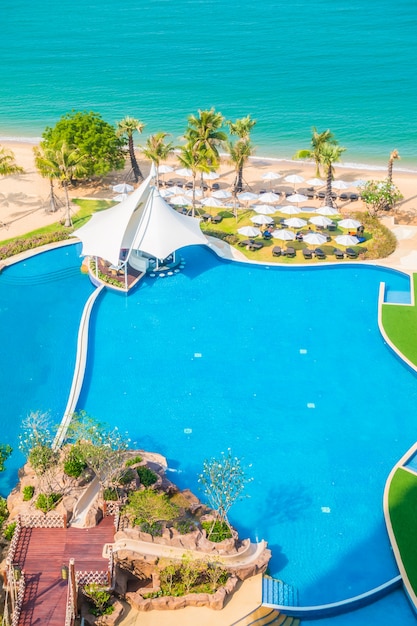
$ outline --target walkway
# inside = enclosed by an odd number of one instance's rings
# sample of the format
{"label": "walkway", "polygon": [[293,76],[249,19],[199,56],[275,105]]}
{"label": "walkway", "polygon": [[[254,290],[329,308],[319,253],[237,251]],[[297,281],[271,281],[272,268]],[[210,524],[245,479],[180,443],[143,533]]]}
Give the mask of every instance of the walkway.
{"label": "walkway", "polygon": [[69,559],[74,558],[76,571],[98,571],[107,572],[109,560],[102,557],[103,545],[113,541],[114,533],[114,519],[110,516],[105,518],[98,526],[89,529],[65,528],[22,528],[14,559],[14,563],[19,565],[24,572],[26,581],[26,588],[19,626],[63,626],[65,619],[67,591],[67,582],[61,579],[61,569],[64,564],[68,566]]}

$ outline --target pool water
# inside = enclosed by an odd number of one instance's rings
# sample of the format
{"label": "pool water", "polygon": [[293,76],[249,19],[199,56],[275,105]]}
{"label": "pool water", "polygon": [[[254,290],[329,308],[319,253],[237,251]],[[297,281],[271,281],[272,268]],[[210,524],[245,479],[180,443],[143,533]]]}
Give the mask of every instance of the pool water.
{"label": "pool water", "polygon": [[[342,266],[301,269],[262,267],[221,262],[207,249],[193,247],[181,251],[187,263],[183,272],[168,278],[147,279],[127,298],[107,291],[99,300],[93,313],[87,375],[79,405],[91,415],[127,431],[139,447],[160,452],[168,458],[171,480],[198,493],[197,477],[204,460],[229,448],[251,466],[247,473],[255,479],[247,488],[249,497],[233,507],[230,517],[242,536],[267,540],[272,551],[271,573],[298,588],[302,605],[331,602],[362,593],[398,574],[382,518],[382,492],[391,467],[415,441],[412,410],[417,396],[417,377],[386,347],[377,327],[378,286],[383,280],[391,291],[408,291],[410,278],[399,273],[366,266]],[[55,296],[65,324],[46,327],[42,296],[31,309],[26,321],[48,336],[53,334],[51,380],[43,384],[46,394],[35,394],[29,408],[63,410],[71,381],[70,368],[81,306],[92,290],[87,278],[79,276],[61,281],[65,297]],[[15,333],[16,362],[28,360],[36,346],[28,345]],[[27,398],[16,399],[13,415],[17,423],[26,410]],[[11,295],[17,309],[25,309],[25,291],[15,289]],[[389,606],[394,594],[373,606]],[[401,593],[398,602],[408,612],[408,606]],[[41,351],[39,368],[45,367]]]}

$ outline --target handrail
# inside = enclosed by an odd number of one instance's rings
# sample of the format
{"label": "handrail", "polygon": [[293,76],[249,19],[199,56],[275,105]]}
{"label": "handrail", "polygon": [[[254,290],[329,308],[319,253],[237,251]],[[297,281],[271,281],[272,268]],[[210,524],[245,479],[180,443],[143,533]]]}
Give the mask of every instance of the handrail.
{"label": "handrail", "polygon": [[104,288],[104,286],[100,286],[92,293],[85,304],[80,323],[78,335],[76,361],[74,371],[72,384],[67,403],[66,408],[52,445],[53,451],[60,448],[64,440],[79,398],[81,392],[87,360],[89,323],[93,306],[100,293]]}

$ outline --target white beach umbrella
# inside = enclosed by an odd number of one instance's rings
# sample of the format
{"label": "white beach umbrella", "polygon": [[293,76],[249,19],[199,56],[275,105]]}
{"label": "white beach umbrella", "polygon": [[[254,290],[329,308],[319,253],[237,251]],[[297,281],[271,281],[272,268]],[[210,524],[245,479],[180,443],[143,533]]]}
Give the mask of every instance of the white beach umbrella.
{"label": "white beach umbrella", "polygon": [[192,176],[193,173],[191,169],[187,168],[182,168],[175,170],[175,172],[178,175],[182,177],[188,177]]}
{"label": "white beach umbrella", "polygon": [[[196,188],[195,191],[195,198],[199,198],[203,197],[203,190],[202,192],[201,188]],[[184,195],[190,198],[194,197],[193,196],[193,190],[191,189],[189,189],[185,191]]]}
{"label": "white beach umbrella", "polygon": [[172,204],[180,206],[186,206],[190,205],[190,198],[184,195],[179,195],[168,199],[170,200],[168,201]]}
{"label": "white beach umbrella", "polygon": [[157,169],[159,174],[164,174],[169,173],[175,171],[173,170],[175,169],[170,166],[163,164],[161,165],[159,165]]}
{"label": "white beach umbrella", "polygon": [[284,220],[285,225],[290,227],[293,228],[300,228],[306,225],[307,225],[307,221],[301,218],[295,217]]}
{"label": "white beach umbrella", "polygon": [[257,201],[260,202],[264,203],[273,204],[278,203],[280,199],[279,195],[272,192],[261,193]]}
{"label": "white beach umbrella", "polygon": [[112,199],[117,202],[121,202],[127,199],[128,195],[127,193],[121,193],[117,195]]}
{"label": "white beach umbrella", "polygon": [[359,243],[359,239],[357,237],[349,235],[340,235],[334,238],[337,244],[345,246],[357,245]]}
{"label": "white beach umbrella", "polygon": [[309,222],[317,226],[321,226],[325,227],[333,223],[332,222],[327,216],[318,215],[309,219]]}
{"label": "white beach umbrella", "polygon": [[316,178],[308,179],[306,182],[313,187],[325,186],[325,181],[322,180],[322,179],[315,177]]}
{"label": "white beach umbrella", "polygon": [[300,208],[291,205],[287,205],[282,207],[278,207],[279,212],[286,215],[296,215],[302,212]]}
{"label": "white beach umbrella", "polygon": [[303,236],[303,241],[311,245],[320,245],[326,242],[327,241],[327,237],[319,233],[313,233],[313,232],[307,234]]}
{"label": "white beach umbrella", "polygon": [[211,180],[216,180],[220,178],[220,175],[217,173],[213,171],[211,171],[207,173],[203,173],[203,179],[206,180],[213,181]]}
{"label": "white beach umbrella", "polygon": [[338,210],[332,207],[326,206],[324,206],[317,209],[316,208],[316,213],[320,215],[329,216],[333,216],[339,214]]}
{"label": "white beach umbrella", "polygon": [[299,175],[293,174],[285,177],[284,180],[289,183],[295,184],[304,182],[305,178]]}
{"label": "white beach umbrella", "polygon": [[361,224],[360,222],[354,219],[350,218],[346,218],[346,219],[341,220],[338,222],[338,226],[345,229],[355,229],[362,225]]}
{"label": "white beach umbrella", "polygon": [[210,197],[208,197],[201,200],[201,205],[209,207],[214,207],[218,208],[220,207],[224,207],[224,202],[216,198]]}
{"label": "white beach umbrella", "polygon": [[232,193],[231,192],[227,190],[220,189],[211,193],[211,196],[215,198],[222,199],[227,199],[232,197]]}
{"label": "white beach umbrella", "polygon": [[175,194],[172,189],[173,188],[166,187],[168,188],[163,188],[159,189],[159,194],[164,198],[175,195]]}
{"label": "white beach umbrella", "polygon": [[245,226],[238,229],[238,233],[244,236],[253,237],[255,237],[261,234],[261,233],[260,229],[253,226]]}
{"label": "white beach umbrella", "polygon": [[267,205],[253,205],[253,209],[256,213],[260,214],[269,215],[273,214],[277,212],[277,208]]}
{"label": "white beach umbrella", "polygon": [[308,200],[308,197],[302,194],[292,194],[286,198],[287,200],[288,201],[296,203],[304,202]]}
{"label": "white beach umbrella", "polygon": [[260,177],[264,180],[270,181],[275,180],[282,178],[282,175],[272,171],[269,171],[265,173]]}
{"label": "white beach umbrella", "polygon": [[332,183],[332,187],[333,189],[342,190],[348,189],[351,185],[348,183],[342,180],[334,180]]}
{"label": "white beach umbrella", "polygon": [[288,241],[295,240],[295,233],[291,231],[284,229],[278,229],[276,230],[275,230],[271,233],[273,238],[278,239],[284,241]]}
{"label": "white beach umbrella", "polygon": [[352,187],[363,187],[367,182],[366,180],[362,179],[355,179],[351,184]]}
{"label": "white beach umbrella", "polygon": [[171,190],[171,191],[173,195],[180,195],[184,193],[184,189],[183,188],[176,185],[173,186],[168,188]]}
{"label": "white beach umbrella", "polygon": [[254,223],[260,225],[271,224],[275,223],[273,219],[266,215],[257,215],[250,218],[250,220]]}
{"label": "white beach umbrella", "polygon": [[237,199],[238,197],[239,201],[247,202],[247,203],[256,201],[259,197],[259,195],[251,192],[242,192],[244,193],[237,194]]}
{"label": "white beach umbrella", "polygon": [[121,183],[113,186],[112,188],[116,193],[125,194],[126,194],[134,190],[133,186],[127,183]]}

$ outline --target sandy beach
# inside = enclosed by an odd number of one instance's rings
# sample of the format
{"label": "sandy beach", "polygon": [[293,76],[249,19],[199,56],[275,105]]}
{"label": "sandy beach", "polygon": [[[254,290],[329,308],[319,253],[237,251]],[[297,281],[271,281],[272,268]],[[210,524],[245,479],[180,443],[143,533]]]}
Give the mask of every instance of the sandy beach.
{"label": "sandy beach", "polygon": [[[3,141],[1,145],[14,151],[17,163],[25,169],[24,174],[0,177],[0,240],[3,241],[26,233],[38,228],[61,220],[64,214],[62,209],[55,213],[48,213],[49,181],[38,174],[34,164],[33,143]],[[297,174],[303,176],[306,180],[315,176],[315,163],[309,162],[271,159],[256,157],[244,168],[244,181],[247,188],[255,192],[272,187],[289,184],[280,179],[273,186],[262,180],[262,175],[270,171],[278,173],[284,177],[289,174]],[[400,189],[404,197],[395,210],[395,222],[401,224],[417,224],[417,172],[401,171],[401,161],[394,163],[394,182]],[[109,175],[101,184],[79,187],[70,191],[70,197],[75,198],[87,197],[96,198],[112,198],[114,194],[111,189],[112,184],[123,181],[127,170]],[[373,179],[382,180],[386,175],[386,170],[366,168],[362,169],[335,164],[336,178],[349,182],[359,179],[369,180]],[[229,189],[234,179],[233,167],[224,158],[219,172],[221,176],[218,182],[221,188]],[[339,203],[342,214],[365,208],[360,201]],[[150,163],[142,160],[141,167],[144,174],[149,171]],[[168,162],[175,167],[179,167],[174,155]],[[63,200],[62,190],[57,187],[55,192]],[[175,178],[175,174],[166,174],[165,178]],[[302,182],[297,188],[307,186]]]}

